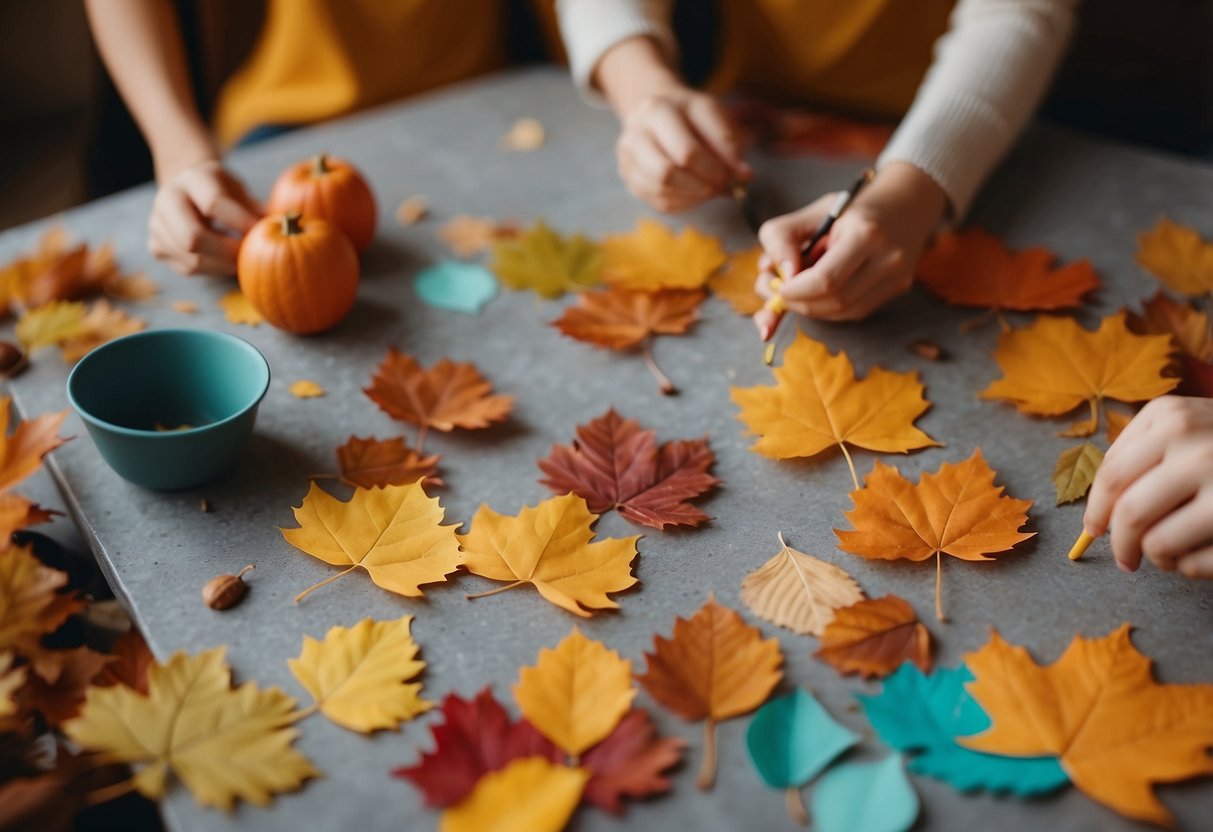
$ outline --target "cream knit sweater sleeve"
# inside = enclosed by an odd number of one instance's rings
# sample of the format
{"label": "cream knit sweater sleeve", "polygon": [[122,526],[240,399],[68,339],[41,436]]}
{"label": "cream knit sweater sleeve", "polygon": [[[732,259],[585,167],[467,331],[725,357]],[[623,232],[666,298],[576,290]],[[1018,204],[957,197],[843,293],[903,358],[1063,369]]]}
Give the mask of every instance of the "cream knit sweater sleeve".
{"label": "cream knit sweater sleeve", "polygon": [[[949,197],[952,220],[964,216],[979,188],[1018,137],[1042,99],[1065,50],[1075,22],[1078,0],[957,0],[948,32],[935,43],[934,59],[906,115],[878,160],[878,168],[895,160],[911,163],[936,181]],[[669,25],[671,0],[558,0],[557,9],[573,75],[578,87],[591,96],[590,79],[599,59],[615,43],[636,35],[651,36],[673,53],[673,36]]]}

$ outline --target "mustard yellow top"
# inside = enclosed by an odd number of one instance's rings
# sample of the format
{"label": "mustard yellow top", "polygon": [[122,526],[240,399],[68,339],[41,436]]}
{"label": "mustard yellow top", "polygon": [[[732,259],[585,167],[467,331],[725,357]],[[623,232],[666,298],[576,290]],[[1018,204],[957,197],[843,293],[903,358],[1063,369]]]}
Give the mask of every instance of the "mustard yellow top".
{"label": "mustard yellow top", "polygon": [[[507,60],[505,0],[267,0],[265,23],[250,58],[222,89],[216,108],[215,127],[221,141],[228,145],[259,125],[311,123],[400,98],[503,67]],[[553,0],[533,0],[543,31],[550,43],[555,36]]]}

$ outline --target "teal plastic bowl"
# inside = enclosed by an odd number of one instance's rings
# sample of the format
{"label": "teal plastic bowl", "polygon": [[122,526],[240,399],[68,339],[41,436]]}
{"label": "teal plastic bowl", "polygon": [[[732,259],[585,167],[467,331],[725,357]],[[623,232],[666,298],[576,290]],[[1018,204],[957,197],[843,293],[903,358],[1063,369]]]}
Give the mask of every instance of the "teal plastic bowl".
{"label": "teal plastic bowl", "polygon": [[67,380],[67,394],[104,460],[115,472],[131,482],[154,490],[179,490],[199,486],[216,478],[237,461],[253,430],[258,407],[268,388],[271,374],[266,359],[252,344],[226,333],[192,329],[169,329],[143,332],[116,339],[93,350],[78,363]]}

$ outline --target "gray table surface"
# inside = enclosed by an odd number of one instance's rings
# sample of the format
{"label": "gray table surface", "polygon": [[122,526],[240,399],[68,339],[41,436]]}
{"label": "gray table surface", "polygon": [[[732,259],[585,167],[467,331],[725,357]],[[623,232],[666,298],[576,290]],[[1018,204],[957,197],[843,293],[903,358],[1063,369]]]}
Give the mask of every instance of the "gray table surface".
{"label": "gray table surface", "polygon": [[[262,195],[284,165],[322,149],[346,156],[364,169],[379,194],[379,237],[367,254],[359,302],[348,320],[328,335],[305,339],[226,323],[215,304],[228,282],[177,276],[148,256],[144,232],[154,189],[147,185],[74,209],[58,220],[82,240],[113,240],[124,268],[146,270],[164,286],[160,301],[135,309],[154,326],[205,326],[238,334],[256,344],[270,360],[274,378],[246,457],[228,477],[194,493],[156,494],[124,482],[105,466],[73,414],[65,430],[80,437],[55,453],[51,465],[69,509],[158,656],[225,645],[236,676],[307,698],[286,668],[305,634],[321,637],[330,626],[410,614],[427,663],[424,692],[431,700],[492,685],[505,702],[518,669],[577,625],[639,664],[655,633],[669,634],[674,616],[694,613],[710,592],[737,609],[740,579],[776,552],[779,529],[797,547],[845,566],[872,597],[892,591],[909,599],[934,631],[941,663],[952,664],[986,640],[990,626],[1052,661],[1076,633],[1099,637],[1127,620],[1165,682],[1213,681],[1212,588],[1147,568],[1132,577],[1118,573],[1103,542],[1076,566],[1064,554],[1080,524],[1082,505],[1054,508],[1050,474],[1058,452],[1071,441],[1055,437],[1056,426],[975,396],[998,372],[991,356],[996,328],[961,335],[957,324],[971,316],[915,291],[862,325],[801,324],[810,334],[850,353],[857,366],[921,371],[934,406],[918,423],[947,447],[885,458],[911,477],[966,458],[979,445],[1011,495],[1036,501],[1029,521],[1039,537],[991,564],[945,563],[944,588],[951,624],[933,622],[931,564],[869,563],[836,550],[832,526],[844,526],[850,480],[840,454],[799,462],[772,462],[750,452],[727,388],[768,382],[749,321],[712,299],[691,336],[661,340],[658,357],[684,391],[676,399],[659,396],[641,361],[566,340],[549,326],[561,304],[537,302],[530,293],[505,293],[476,318],[427,308],[416,299],[410,281],[421,266],[447,256],[435,229],[454,213],[549,220],[557,229],[600,235],[629,228],[647,211],[627,194],[615,175],[613,119],[583,106],[564,74],[531,69],[485,79],[426,98],[308,129],[232,154],[231,165]],[[661,439],[710,435],[723,487],[702,505],[716,519],[700,530],[644,534],[635,568],[641,585],[619,596],[621,611],[581,621],[525,590],[468,603],[463,594],[491,586],[472,575],[430,588],[424,601],[398,598],[353,575],[294,605],[292,595],[334,571],[286,544],[280,533],[308,488],[308,474],[335,469],[334,448],[352,434],[387,437],[402,430],[360,393],[391,344],[428,363],[444,356],[475,362],[500,390],[518,398],[505,428],[432,437],[427,447],[443,453],[447,517],[466,522],[481,501],[506,514],[550,496],[538,482],[536,460],[610,405],[658,430]],[[1081,315],[1087,323],[1158,288],[1133,264],[1134,236],[1162,214],[1213,230],[1213,168],[1042,127],[1031,132],[989,185],[973,217],[1018,246],[1047,245],[1065,258],[1091,257],[1107,286]],[[429,744],[428,717],[367,739],[314,716],[303,724],[299,747],[327,775],[264,810],[243,806],[230,816],[197,807],[179,786],[163,804],[173,829],[388,830],[432,828],[437,821],[412,788],[387,774]],[[654,711],[662,731],[687,737],[690,762],[677,772],[673,794],[632,806],[621,820],[583,809],[571,827],[577,830],[791,828],[780,793],[763,787],[744,756],[744,717],[721,726],[719,784],[707,795],[692,785],[701,750],[699,728],[664,713],[642,693],[638,703]],[[924,805],[920,828],[944,830],[1112,830],[1136,828],[1071,788],[1046,799],[1025,801],[959,794],[937,780],[913,778]],[[844,678],[809,656],[816,643],[743,613],[781,641],[787,662],[785,687],[809,683],[836,717],[871,735],[851,696],[876,687]],[[762,177],[790,207],[850,180],[856,164],[800,159],[758,161]],[[66,367],[49,351],[10,387],[25,414],[64,409]],[[247,602],[224,615],[203,608],[198,592],[209,577],[256,563]],[[1213,791],[1205,781],[1160,788],[1163,799],[1189,828],[1209,828]],[[733,207],[722,200],[684,218],[738,250],[753,243]],[[497,139],[518,116],[536,116],[548,129],[548,146],[533,154],[503,154]],[[427,194],[434,218],[407,230],[392,219],[401,198]],[[54,219],[0,234],[0,261],[27,249]],[[954,360],[931,364],[907,352],[906,344],[922,336],[942,344]],[[329,396],[303,402],[288,395],[288,383],[303,377],[321,382]],[[597,524],[602,535],[622,536],[639,530],[612,513]],[[193,319],[168,309],[168,299],[194,299],[204,311]],[[861,451],[855,460],[862,476],[877,457]],[[198,510],[200,495],[216,505],[214,514]],[[885,753],[869,739],[865,755]]]}

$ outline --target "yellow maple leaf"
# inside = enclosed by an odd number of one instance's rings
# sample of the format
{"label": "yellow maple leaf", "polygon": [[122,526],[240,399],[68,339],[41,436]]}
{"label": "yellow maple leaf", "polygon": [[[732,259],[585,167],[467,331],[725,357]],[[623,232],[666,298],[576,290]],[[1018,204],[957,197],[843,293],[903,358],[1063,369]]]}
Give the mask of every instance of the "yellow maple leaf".
{"label": "yellow maple leaf", "polygon": [[541,649],[535,666],[521,668],[518,682],[513,689],[514,697],[525,717],[536,729],[572,757],[576,757],[608,736],[630,709],[635,692],[632,682],[631,662],[599,642],[587,638],[576,628],[553,649]]}
{"label": "yellow maple leaf", "polygon": [[540,221],[520,235],[494,244],[491,269],[505,286],[516,290],[531,289],[544,298],[558,298],[568,291],[577,291],[600,284],[601,257],[598,245],[580,234],[560,235]]}
{"label": "yellow maple leaf", "polygon": [[509,584],[485,595],[530,583],[547,600],[579,616],[589,617],[593,609],[618,608],[618,603],[608,597],[608,593],[619,592],[637,583],[631,572],[631,563],[637,553],[635,544],[640,535],[590,542],[594,536],[592,525],[599,518],[588,510],[585,500],[575,494],[565,494],[522,509],[516,517],[504,516],[483,505],[475,512],[470,533],[458,536],[464,550],[463,568],[477,575]]}
{"label": "yellow maple leaf", "polygon": [[74,336],[63,341],[61,345],[61,354],[65,363],[74,363],[99,346],[113,339],[141,331],[147,326],[143,320],[129,315],[124,311],[114,307],[104,300],[97,300],[89,310],[81,322],[80,331]]}
{"label": "yellow maple leaf", "polygon": [[1196,296],[1213,292],[1213,244],[1206,242],[1196,230],[1162,217],[1151,231],[1138,234],[1137,262],[1171,289],[1184,294]]}
{"label": "yellow maple leaf", "polygon": [[559,765],[538,757],[526,757],[514,760],[500,770],[490,772],[482,776],[469,796],[457,805],[444,811],[439,824],[439,832],[560,832],[566,825],[579,803],[591,775],[588,770]]}
{"label": "yellow maple leaf", "polygon": [[326,391],[321,385],[314,381],[304,379],[293,382],[288,389],[290,394],[298,398],[303,399],[322,397],[326,395]]}
{"label": "yellow maple leaf", "polygon": [[460,553],[454,525],[442,525],[444,511],[437,498],[428,497],[420,483],[371,489],[357,488],[348,502],[342,502],[321,489],[313,482],[301,506],[293,509],[299,528],[281,529],[286,540],[298,549],[331,565],[347,567],[342,571],[295,596],[297,602],[313,590],[357,569],[364,569],[375,583],[388,591],[411,597],[423,596],[420,585],[444,581],[460,564]]}
{"label": "yellow maple leaf", "polygon": [[380,729],[397,729],[400,723],[430,709],[433,704],[420,698],[421,683],[407,683],[424,669],[426,663],[416,658],[419,648],[410,633],[411,615],[392,621],[377,621],[366,619],[349,628],[337,626],[331,627],[322,641],[305,636],[300,656],[287,661],[292,674],[314,698],[316,708],[333,722],[352,730],[368,733]]}
{"label": "yellow maple leaf", "polygon": [[223,311],[227,320],[232,323],[256,327],[264,321],[264,317],[260,313],[240,290],[232,290],[219,299],[218,304]]}
{"label": "yellow maple leaf", "polygon": [[794,343],[786,350],[783,365],[774,369],[775,385],[731,389],[732,400],[741,407],[740,419],[760,438],[752,447],[758,454],[775,459],[813,456],[835,445],[840,447],[847,460],[856,489],[858,480],[847,444],[874,451],[902,453],[939,444],[912,423],[930,407],[916,372],[896,373],[875,366],[862,381],[856,378],[851,362],[843,351],[833,356],[825,345],[798,332]]}
{"label": "yellow maple leaf", "polygon": [[41,348],[62,343],[80,335],[85,331],[86,308],[84,303],[77,301],[67,301],[55,300],[47,303],[22,315],[16,324],[15,333],[18,340],[29,353]]}
{"label": "yellow maple leaf", "polygon": [[754,287],[759,271],[759,261],[763,253],[762,246],[756,246],[751,249],[733,254],[724,268],[708,280],[708,287],[713,294],[727,301],[738,314],[746,316],[752,315],[764,305],[764,299],[756,293]]}
{"label": "yellow maple leaf", "polygon": [[252,681],[234,689],[222,647],[190,657],[182,651],[173,655],[166,664],[153,664],[147,671],[147,696],[122,685],[90,688],[79,717],[64,724],[64,732],[83,748],[101,753],[104,759],[137,766],[133,780],[136,790],[154,800],[166,794],[170,772],[191,792],[198,804],[230,810],[239,798],[258,806],[268,805],[275,793],[297,789],[308,778],[321,775],[292,745],[299,732],[291,726],[296,717],[294,700],[277,688],[259,689]]}
{"label": "yellow maple leaf", "polygon": [[1090,405],[1091,417],[1064,431],[1065,436],[1086,436],[1097,430],[1101,400],[1112,399],[1131,403],[1152,399],[1174,389],[1180,379],[1162,376],[1169,362],[1171,339],[1168,335],[1136,335],[1128,329],[1124,312],[1103,319],[1097,331],[1091,332],[1069,317],[1042,316],[1028,327],[1001,334],[995,357],[1005,377],[992,382],[980,395],[981,399],[1010,401],[1020,412],[1044,416],[1061,416],[1086,403]]}
{"label": "yellow maple leaf", "polygon": [[58,590],[67,584],[67,574],[44,566],[33,554],[31,546],[14,546],[0,554],[0,651],[15,650],[28,654],[36,652],[41,636],[57,629],[71,609],[65,611],[61,599],[72,597],[59,595]]}
{"label": "yellow maple leaf", "polygon": [[704,234],[689,226],[676,235],[661,222],[646,218],[639,221],[633,232],[607,236],[602,242],[602,275],[607,282],[625,289],[646,291],[664,288],[698,289],[725,263],[726,255],[718,239]]}

